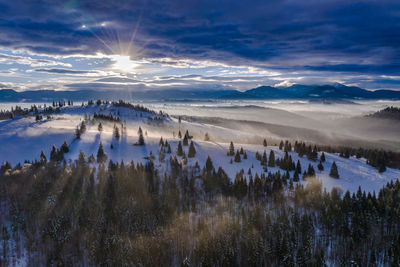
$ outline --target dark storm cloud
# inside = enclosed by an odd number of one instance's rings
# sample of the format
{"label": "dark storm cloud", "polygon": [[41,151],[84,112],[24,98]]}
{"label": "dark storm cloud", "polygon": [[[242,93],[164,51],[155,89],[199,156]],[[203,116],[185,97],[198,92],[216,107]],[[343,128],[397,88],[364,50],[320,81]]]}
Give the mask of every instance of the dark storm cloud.
{"label": "dark storm cloud", "polygon": [[377,74],[381,73],[388,74],[396,74],[400,73],[400,64],[389,64],[375,65],[371,64],[367,65],[363,64],[338,64],[334,65],[330,65],[310,66],[305,66],[306,69],[321,71],[347,72],[351,72],[355,73],[359,72],[366,73]]}
{"label": "dark storm cloud", "polygon": [[[325,1],[309,0],[267,1],[255,0],[251,1],[231,0],[179,1],[175,0],[163,1],[148,0],[128,1],[36,1],[10,1],[0,0],[0,7],[2,14],[0,20],[0,45],[9,48],[24,48],[39,53],[58,55],[108,53],[121,52],[119,42],[129,42],[134,31],[136,32],[134,40],[135,45],[130,47],[136,58],[185,58],[214,60],[234,65],[243,65],[256,66],[268,69],[283,69],[288,72],[302,70],[318,72],[325,76],[327,71],[359,73],[363,74],[376,73],[393,73],[399,71],[400,59],[400,4],[399,0],[375,1],[359,1],[355,3],[345,0]],[[106,23],[104,27],[100,23]]]}

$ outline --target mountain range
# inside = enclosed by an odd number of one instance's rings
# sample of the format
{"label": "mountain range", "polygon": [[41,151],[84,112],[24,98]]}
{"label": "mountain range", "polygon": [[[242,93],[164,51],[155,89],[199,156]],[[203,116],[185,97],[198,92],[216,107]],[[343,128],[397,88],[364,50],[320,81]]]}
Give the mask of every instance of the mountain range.
{"label": "mountain range", "polygon": [[232,90],[190,90],[174,89],[158,90],[136,91],[111,90],[107,91],[89,90],[64,91],[48,90],[26,91],[18,92],[11,89],[4,89],[0,90],[0,102],[31,102],[54,101],[65,100],[82,101],[90,99],[105,99],[116,100],[120,99],[131,100],[135,99],[152,100],[194,100],[233,99],[252,99],[256,100],[269,99],[298,99],[321,100],[345,100],[368,99],[387,99],[400,100],[400,91],[384,90],[369,91],[358,87],[339,84],[331,85],[304,85],[297,84],[287,87],[282,87],[262,86],[252,89],[244,91]]}

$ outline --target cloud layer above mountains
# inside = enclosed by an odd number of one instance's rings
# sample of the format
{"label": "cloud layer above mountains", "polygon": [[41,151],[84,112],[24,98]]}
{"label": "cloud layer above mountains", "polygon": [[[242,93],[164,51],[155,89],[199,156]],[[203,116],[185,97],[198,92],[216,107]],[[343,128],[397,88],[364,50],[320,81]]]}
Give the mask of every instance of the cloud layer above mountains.
{"label": "cloud layer above mountains", "polygon": [[[238,0],[168,1],[145,0],[129,1],[82,1],[78,0],[66,1],[51,0],[29,1],[0,1],[0,82],[11,83],[26,89],[26,82],[31,81],[31,88],[63,88],[70,83],[93,84],[93,77],[116,77],[140,80],[140,84],[153,84],[172,76],[181,82],[177,85],[188,86],[201,83],[206,87],[212,85],[216,88],[234,87],[238,89],[244,89],[263,84],[273,85],[299,83],[330,83],[337,82],[356,85],[371,89],[378,88],[400,89],[400,2],[392,0],[384,1],[346,1],[342,0],[310,1],[289,0],[285,1]],[[188,79],[188,75],[201,78]]]}

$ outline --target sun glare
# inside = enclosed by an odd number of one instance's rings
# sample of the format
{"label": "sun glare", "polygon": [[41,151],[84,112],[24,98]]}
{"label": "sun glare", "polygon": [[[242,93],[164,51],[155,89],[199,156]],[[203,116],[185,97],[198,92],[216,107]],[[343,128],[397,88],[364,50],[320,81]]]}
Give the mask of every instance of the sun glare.
{"label": "sun glare", "polygon": [[113,69],[116,70],[123,72],[130,72],[134,70],[138,65],[138,64],[131,60],[130,57],[131,56],[114,55],[111,57],[114,62],[112,66]]}

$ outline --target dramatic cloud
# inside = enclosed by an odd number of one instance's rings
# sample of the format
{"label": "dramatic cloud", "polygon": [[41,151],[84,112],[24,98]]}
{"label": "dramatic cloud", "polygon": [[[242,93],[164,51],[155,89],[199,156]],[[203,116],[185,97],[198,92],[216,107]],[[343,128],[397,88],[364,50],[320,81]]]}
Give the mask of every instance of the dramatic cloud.
{"label": "dramatic cloud", "polygon": [[[226,76],[226,73],[243,76],[254,75],[265,76],[257,80],[265,84],[290,84],[294,82],[316,83],[325,82],[343,82],[373,89],[382,87],[400,89],[399,85],[389,77],[400,72],[400,2],[396,0],[381,1],[377,0],[348,1],[342,0],[312,0],[264,1],[260,0],[244,1],[237,0],[167,1],[146,0],[124,1],[71,1],[51,0],[29,1],[10,1],[0,0],[2,15],[0,22],[0,47],[13,51],[28,51],[33,55],[51,57],[44,59],[0,53],[0,62],[15,62],[19,64],[28,64],[34,67],[57,65],[75,69],[36,69],[35,72],[44,72],[62,75],[87,74],[87,67],[64,59],[72,57],[85,57],[102,55],[109,61],[92,63],[97,67],[134,75],[144,74],[156,76],[160,73],[183,76],[192,74],[206,76]],[[215,82],[235,84],[222,78]],[[200,82],[193,77],[192,82]],[[180,69],[179,73],[171,68]]]}
{"label": "dramatic cloud", "polygon": [[16,63],[24,65],[35,66],[33,67],[40,66],[52,66],[59,65],[69,67],[72,65],[52,60],[42,59],[34,59],[30,57],[18,56],[3,54],[0,53],[0,63],[4,63],[9,64]]}
{"label": "dramatic cloud", "polygon": [[39,72],[49,73],[64,74],[76,75],[91,74],[96,74],[99,72],[95,71],[79,70],[60,69],[56,69],[54,68],[50,69],[46,69],[42,68],[43,69],[34,69],[34,71]]}

